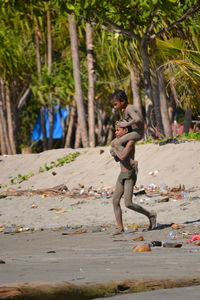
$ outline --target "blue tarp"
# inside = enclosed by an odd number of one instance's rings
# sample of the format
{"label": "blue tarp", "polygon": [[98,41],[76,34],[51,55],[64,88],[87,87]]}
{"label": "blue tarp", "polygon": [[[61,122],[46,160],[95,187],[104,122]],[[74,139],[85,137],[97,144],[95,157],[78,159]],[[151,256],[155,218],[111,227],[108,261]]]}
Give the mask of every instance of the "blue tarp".
{"label": "blue tarp", "polygon": [[[54,122],[53,135],[53,139],[58,139],[62,138],[63,134],[62,121],[66,119],[68,115],[68,112],[66,108],[60,108],[59,105],[55,105],[57,106],[54,106]],[[38,140],[43,138],[41,126],[40,112],[37,118],[35,125],[30,138],[32,140]],[[50,125],[48,113],[48,108],[45,108],[45,122],[47,138],[51,137],[50,136]]]}

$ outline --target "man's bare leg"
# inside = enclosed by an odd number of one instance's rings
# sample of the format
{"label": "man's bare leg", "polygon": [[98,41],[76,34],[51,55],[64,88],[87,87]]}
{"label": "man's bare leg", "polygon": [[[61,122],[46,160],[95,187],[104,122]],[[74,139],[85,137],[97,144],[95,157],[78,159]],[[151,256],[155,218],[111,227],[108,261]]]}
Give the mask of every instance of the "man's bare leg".
{"label": "man's bare leg", "polygon": [[115,216],[117,224],[117,230],[112,234],[115,235],[116,235],[124,232],[124,228],[122,218],[122,212],[120,204],[120,201],[123,194],[124,188],[120,181],[118,179],[115,187],[115,191],[112,198],[114,211]]}
{"label": "man's bare leg", "polygon": [[132,198],[133,192],[133,188],[136,180],[134,178],[132,179],[125,180],[124,196],[125,200],[125,206],[128,208],[144,215],[149,218],[149,228],[147,229],[154,229],[156,226],[156,219],[157,215],[156,212],[152,211],[150,212],[141,206],[135,203],[133,203]]}
{"label": "man's bare leg", "polygon": [[156,220],[157,216],[156,212],[152,211],[150,212],[149,221],[150,223],[149,228],[150,230],[155,228],[156,226]]}

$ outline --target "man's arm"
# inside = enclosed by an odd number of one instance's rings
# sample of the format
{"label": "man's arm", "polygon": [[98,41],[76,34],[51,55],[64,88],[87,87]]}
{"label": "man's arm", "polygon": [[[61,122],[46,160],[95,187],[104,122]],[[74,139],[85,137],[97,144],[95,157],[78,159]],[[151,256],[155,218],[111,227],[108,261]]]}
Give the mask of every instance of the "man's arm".
{"label": "man's arm", "polygon": [[112,148],[112,150],[117,157],[122,161],[126,159],[130,154],[133,151],[134,147],[134,142],[132,141],[128,141],[126,145],[122,151],[120,151],[114,148]]}

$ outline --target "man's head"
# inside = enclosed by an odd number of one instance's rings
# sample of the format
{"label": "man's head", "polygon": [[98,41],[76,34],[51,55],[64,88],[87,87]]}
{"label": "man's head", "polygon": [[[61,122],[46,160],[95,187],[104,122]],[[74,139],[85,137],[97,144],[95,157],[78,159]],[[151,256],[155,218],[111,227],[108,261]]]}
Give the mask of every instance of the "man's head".
{"label": "man's head", "polygon": [[120,125],[123,120],[119,121],[118,120],[115,124],[115,135],[118,139],[119,138],[128,133],[131,131],[131,127],[130,126],[124,127],[123,125],[123,127]]}
{"label": "man's head", "polygon": [[117,110],[121,110],[125,109],[128,103],[127,95],[126,94],[123,90],[117,89],[111,96],[111,102],[114,108],[115,109]]}

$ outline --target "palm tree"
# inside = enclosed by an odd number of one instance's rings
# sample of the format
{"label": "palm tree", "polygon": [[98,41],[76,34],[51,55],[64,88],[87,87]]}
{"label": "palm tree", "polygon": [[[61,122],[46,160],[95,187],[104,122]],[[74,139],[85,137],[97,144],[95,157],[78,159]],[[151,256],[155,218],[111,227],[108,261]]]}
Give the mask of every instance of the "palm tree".
{"label": "palm tree", "polygon": [[79,58],[78,45],[78,39],[77,34],[76,23],[74,17],[74,15],[69,15],[69,28],[70,34],[71,48],[73,64],[73,69],[75,88],[75,97],[77,105],[78,119],[78,121],[80,128],[82,143],[84,147],[88,147],[88,134],[86,120],[85,110],[83,100],[82,89],[81,85],[80,68]]}

